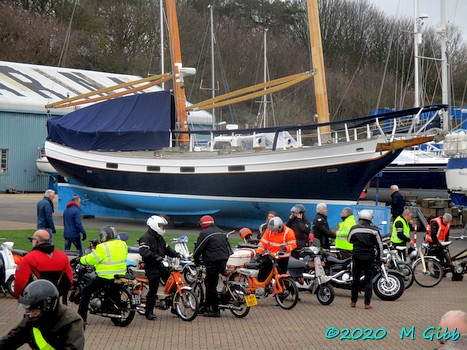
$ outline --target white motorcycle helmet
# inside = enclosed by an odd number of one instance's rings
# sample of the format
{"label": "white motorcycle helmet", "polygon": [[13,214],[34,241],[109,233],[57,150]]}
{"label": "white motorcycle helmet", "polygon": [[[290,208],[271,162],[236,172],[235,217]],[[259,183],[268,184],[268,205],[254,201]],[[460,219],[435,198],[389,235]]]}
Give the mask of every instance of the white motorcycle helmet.
{"label": "white motorcycle helmet", "polygon": [[270,230],[272,233],[276,233],[282,232],[284,224],[281,218],[276,216],[277,217],[272,218],[268,223],[267,226]]}
{"label": "white motorcycle helmet", "polygon": [[373,219],[373,212],[371,210],[365,209],[363,210],[361,210],[358,214],[358,218],[361,219],[366,220],[371,222]]}
{"label": "white motorcycle helmet", "polygon": [[147,221],[147,226],[157,233],[162,236],[165,234],[165,228],[164,228],[168,223],[166,219],[160,216],[152,215],[154,216],[149,217]]}

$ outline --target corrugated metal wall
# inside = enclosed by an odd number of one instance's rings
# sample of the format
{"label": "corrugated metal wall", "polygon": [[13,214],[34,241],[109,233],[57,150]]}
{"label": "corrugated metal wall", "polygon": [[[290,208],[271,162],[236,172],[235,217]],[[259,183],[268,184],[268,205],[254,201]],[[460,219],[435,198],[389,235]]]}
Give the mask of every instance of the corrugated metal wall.
{"label": "corrugated metal wall", "polygon": [[3,192],[9,189],[23,192],[44,192],[47,188],[49,180],[49,176],[39,172],[36,165],[36,160],[38,156],[38,148],[42,147],[47,135],[46,125],[47,115],[43,114],[36,114],[0,111],[0,149],[7,149],[8,155],[7,172],[0,174],[0,191]]}

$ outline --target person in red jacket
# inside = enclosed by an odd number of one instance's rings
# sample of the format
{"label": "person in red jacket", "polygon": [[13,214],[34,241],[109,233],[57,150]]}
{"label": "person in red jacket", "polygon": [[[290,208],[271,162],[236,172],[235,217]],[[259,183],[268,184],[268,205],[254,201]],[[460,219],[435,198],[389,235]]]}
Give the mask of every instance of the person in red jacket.
{"label": "person in red jacket", "polygon": [[450,224],[452,220],[452,215],[446,212],[444,215],[435,218],[431,220],[429,226],[427,227],[425,240],[429,243],[431,252],[435,254],[438,258],[442,264],[448,264],[448,260],[444,253],[444,250],[440,243],[440,242],[444,242],[449,240]]}
{"label": "person in red jacket", "polygon": [[293,230],[285,225],[283,223],[282,218],[275,216],[268,222],[267,227],[259,243],[259,246],[256,251],[257,255],[263,254],[265,251],[269,251],[273,255],[281,251],[282,253],[278,258],[279,272],[282,274],[287,272],[288,261],[291,255],[291,252],[297,247],[295,234]]}
{"label": "person in red jacket", "polygon": [[55,249],[54,245],[50,245],[50,236],[48,232],[44,230],[37,230],[30,239],[33,246],[32,251],[25,255],[22,259],[15,276],[15,288],[14,286],[15,297],[18,299],[26,286],[31,282],[38,279],[45,279],[50,281],[55,285],[59,291],[60,295],[66,295],[72,284],[73,279],[71,266],[67,255],[62,251]]}

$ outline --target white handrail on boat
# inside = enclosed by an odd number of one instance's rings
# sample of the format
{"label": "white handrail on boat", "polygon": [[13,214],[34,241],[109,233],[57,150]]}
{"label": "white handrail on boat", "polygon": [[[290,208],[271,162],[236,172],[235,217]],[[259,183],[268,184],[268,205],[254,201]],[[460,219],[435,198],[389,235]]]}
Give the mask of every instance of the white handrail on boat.
{"label": "white handrail on boat", "polygon": [[418,135],[427,128],[428,125],[436,118],[439,113],[439,110],[437,110],[432,117],[427,120],[423,126],[423,127],[418,130],[415,134],[416,135]]}
{"label": "white handrail on boat", "polygon": [[419,112],[416,115],[412,120],[412,122],[408,132],[408,135],[411,136],[412,131],[416,130],[415,129],[415,125],[419,123],[420,119],[419,117],[423,110],[423,108],[420,108]]}
{"label": "white handrail on boat", "polygon": [[395,117],[393,120],[394,121],[393,123],[393,127],[390,139],[390,143],[391,142],[394,140],[395,132],[396,134],[397,125],[397,121]]}
{"label": "white handrail on boat", "polygon": [[386,142],[388,141],[388,140],[384,132],[379,123],[379,119],[377,117],[375,120],[377,128],[382,136],[383,136]]}
{"label": "white handrail on boat", "polygon": [[346,139],[346,141],[349,142],[350,140],[349,134],[348,127],[347,123],[344,124]]}
{"label": "white handrail on boat", "polygon": [[321,146],[322,145],[321,140],[320,128],[315,129],[317,130],[317,134],[318,146]]}

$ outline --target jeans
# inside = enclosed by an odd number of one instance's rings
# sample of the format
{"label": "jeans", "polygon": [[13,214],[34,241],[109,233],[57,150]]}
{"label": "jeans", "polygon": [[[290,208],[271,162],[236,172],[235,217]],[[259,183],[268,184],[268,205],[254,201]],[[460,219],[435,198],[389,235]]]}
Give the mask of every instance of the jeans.
{"label": "jeans", "polygon": [[71,248],[71,244],[73,244],[80,254],[79,256],[83,256],[83,252],[81,238],[80,236],[76,237],[70,238],[65,237],[64,251],[65,250],[70,250]]}

